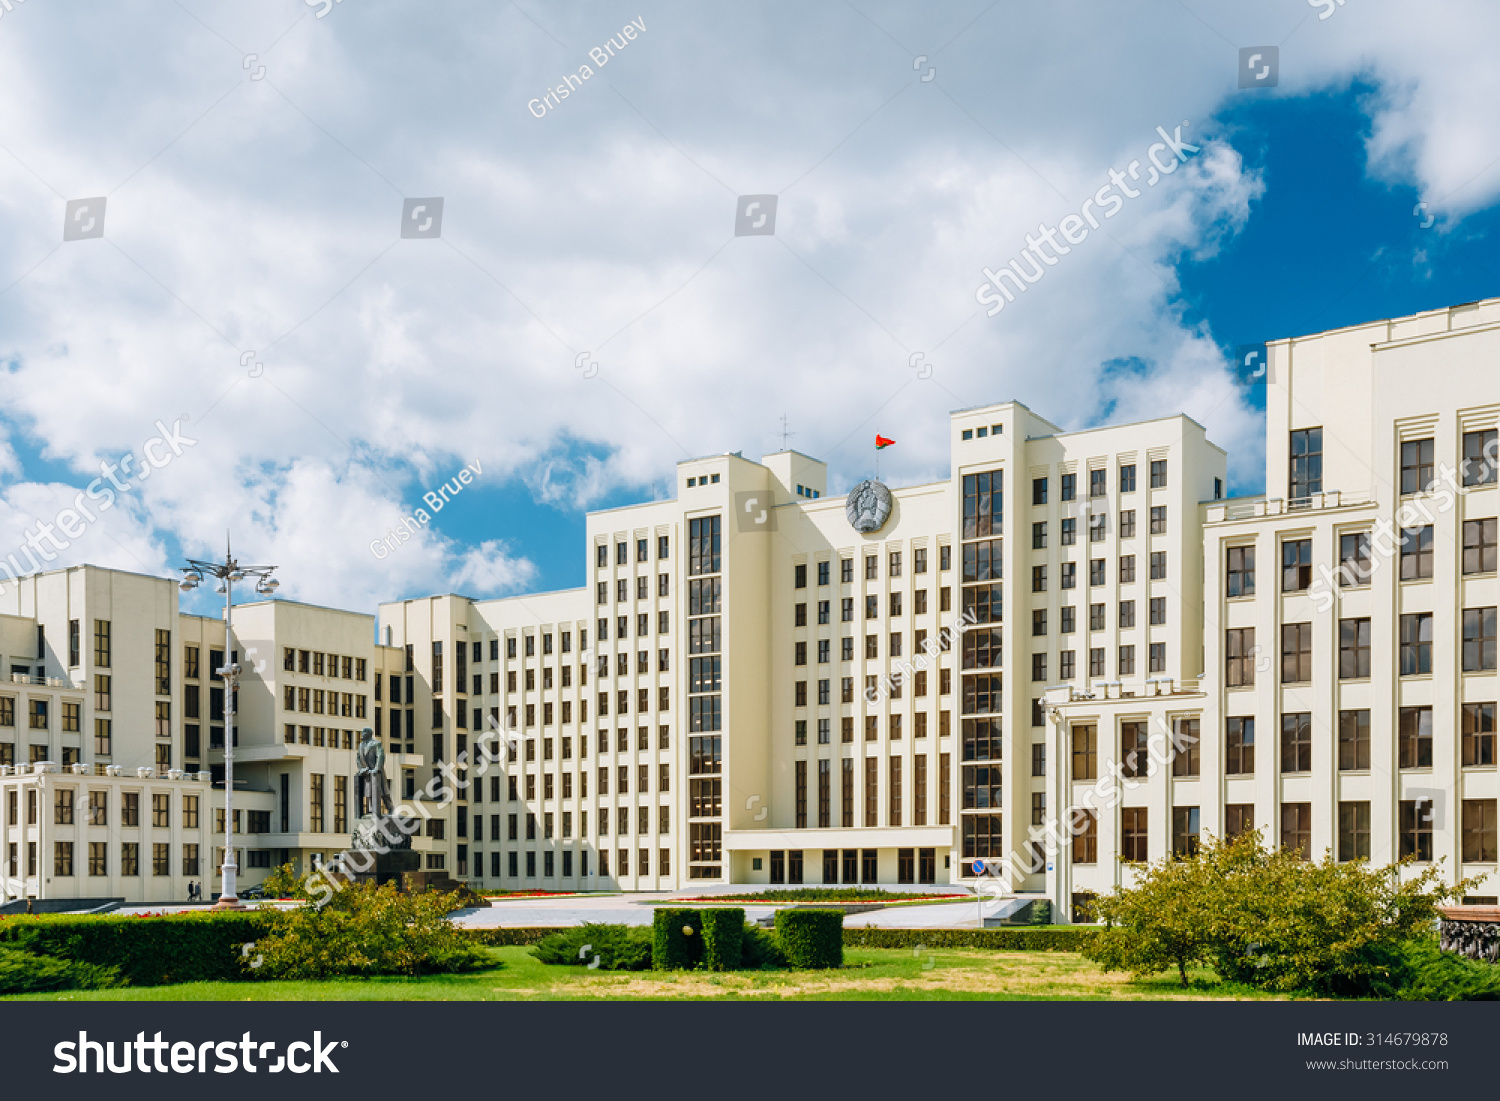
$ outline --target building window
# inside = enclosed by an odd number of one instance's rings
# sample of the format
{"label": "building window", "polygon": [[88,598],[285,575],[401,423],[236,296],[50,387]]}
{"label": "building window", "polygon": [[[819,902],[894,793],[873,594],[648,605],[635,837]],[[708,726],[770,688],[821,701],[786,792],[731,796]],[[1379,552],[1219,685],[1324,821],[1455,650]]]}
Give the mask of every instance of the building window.
{"label": "building window", "polygon": [[1418,528],[1402,529],[1400,541],[1400,576],[1402,580],[1430,579],[1433,575],[1433,546],[1434,530],[1431,525]]}
{"label": "building window", "polygon": [[1322,431],[1320,427],[1292,431],[1290,438],[1290,464],[1289,497],[1294,500],[1306,498],[1322,492]]}
{"label": "building window", "polygon": [[1167,643],[1149,643],[1148,648],[1148,672],[1153,673],[1165,673],[1167,669]]}
{"label": "building window", "polygon": [[1255,548],[1251,546],[1235,546],[1227,549],[1226,597],[1232,598],[1253,595],[1255,591]]}
{"label": "building window", "polygon": [[1462,714],[1462,763],[1464,767],[1495,767],[1496,761],[1495,703],[1472,703],[1463,705]]}
{"label": "building window", "polygon": [[1072,859],[1075,864],[1096,864],[1098,859],[1098,812],[1092,809],[1075,808],[1070,812],[1072,839]]}
{"label": "building window", "polygon": [[1462,844],[1462,863],[1482,863],[1493,864],[1497,862],[1497,799],[1467,799],[1462,802],[1461,815]]}
{"label": "building window", "polygon": [[1312,623],[1290,623],[1282,625],[1282,666],[1281,683],[1286,684],[1307,682],[1311,680],[1312,654]]}
{"label": "building window", "polygon": [[1431,613],[1402,614],[1400,619],[1399,652],[1399,673],[1403,676],[1431,674],[1431,663],[1433,617]]}
{"label": "building window", "polygon": [[1074,724],[1071,729],[1072,751],[1072,780],[1097,780],[1097,727],[1092,724]]}
{"label": "building window", "polygon": [[1466,520],[1463,525],[1463,552],[1462,567],[1464,575],[1495,572],[1497,567],[1497,518]]}
{"label": "building window", "polygon": [[1121,583],[1133,583],[1136,579],[1136,562],[1135,555],[1121,555],[1119,562],[1119,579]]}
{"label": "building window", "polygon": [[1363,679],[1370,677],[1371,661],[1371,622],[1369,618],[1340,619],[1339,628],[1339,679]]}
{"label": "building window", "polygon": [[1312,738],[1312,715],[1304,712],[1283,714],[1282,719],[1281,756],[1281,770],[1282,774],[1311,772]]}
{"label": "building window", "polygon": [[1490,429],[1463,433],[1463,485],[1468,486],[1494,484],[1497,480],[1497,467],[1500,463],[1500,454],[1496,453],[1500,445],[1500,440],[1495,429]]}
{"label": "building window", "polygon": [[1368,801],[1340,802],[1338,808],[1338,860],[1342,862],[1369,858],[1371,854],[1370,837],[1370,805]]}
{"label": "building window", "polygon": [[1398,714],[1398,767],[1402,769],[1423,769],[1432,767],[1432,707],[1402,707]]}
{"label": "building window", "polygon": [[1200,807],[1174,807],[1172,811],[1172,837],[1173,855],[1180,858],[1188,858],[1198,854],[1200,843]]}
{"label": "building window", "polygon": [[1281,849],[1298,854],[1302,860],[1311,860],[1311,804],[1304,802],[1299,803],[1283,803],[1281,811]]}
{"label": "building window", "polygon": [[1284,540],[1282,544],[1282,592],[1297,592],[1306,590],[1312,583],[1312,542],[1309,538],[1300,540]]}
{"label": "building window", "polygon": [[1200,775],[1201,753],[1200,720],[1194,719],[1178,719],[1173,721],[1173,748],[1172,773],[1174,777],[1196,777]]}
{"label": "building window", "polygon": [[1256,651],[1254,628],[1240,628],[1226,630],[1226,686],[1231,687],[1253,686],[1255,679]]}
{"label": "building window", "polygon": [[1464,672],[1492,671],[1496,669],[1496,646],[1497,640],[1496,607],[1463,609],[1462,618],[1462,667]]}
{"label": "building window", "polygon": [[1360,587],[1368,584],[1374,568],[1371,553],[1370,533],[1366,531],[1339,535],[1339,584],[1345,588]]}
{"label": "building window", "polygon": [[1121,810],[1121,840],[1120,855],[1122,860],[1132,863],[1145,863],[1148,859],[1148,820],[1147,809],[1143,807],[1128,807]]}
{"label": "building window", "polygon": [[1338,732],[1338,767],[1340,771],[1364,771],[1370,769],[1370,713],[1368,709],[1340,710]]}
{"label": "building window", "polygon": [[1434,439],[1425,439],[1406,441],[1401,444],[1400,493],[1406,495],[1425,492],[1434,486]]}
{"label": "building window", "polygon": [[1089,472],[1090,483],[1089,496],[1093,498],[1102,497],[1106,495],[1107,472],[1102,469],[1094,469]]}
{"label": "building window", "polygon": [[1404,858],[1413,858],[1418,862],[1430,862],[1432,858],[1432,832],[1433,805],[1430,799],[1400,800],[1399,807],[1399,857]]}
{"label": "building window", "polygon": [[1226,750],[1225,771],[1227,775],[1250,775],[1254,773],[1255,733],[1255,718],[1247,717],[1228,717],[1226,728]]}
{"label": "building window", "polygon": [[1119,534],[1121,538],[1133,538],[1136,534],[1136,513],[1134,509],[1122,510],[1119,514]]}
{"label": "building window", "polygon": [[1151,552],[1149,558],[1150,580],[1163,580],[1167,578],[1167,552]]}

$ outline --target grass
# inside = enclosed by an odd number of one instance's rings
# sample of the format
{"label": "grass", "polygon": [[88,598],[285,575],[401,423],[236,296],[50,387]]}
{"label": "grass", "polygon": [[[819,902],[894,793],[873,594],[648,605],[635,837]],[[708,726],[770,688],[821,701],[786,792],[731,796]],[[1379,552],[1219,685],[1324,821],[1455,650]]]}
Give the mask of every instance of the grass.
{"label": "grass", "polygon": [[371,1000],[416,1001],[711,999],[757,1000],[1179,1000],[1269,997],[1254,989],[1218,983],[1207,969],[1189,972],[1194,984],[1184,991],[1172,975],[1137,982],[1122,974],[1106,974],[1075,953],[951,949],[927,951],[845,948],[846,968],[834,971],[728,973],[608,972],[541,964],[525,947],[488,948],[496,966],[480,972],[413,979],[332,980],[324,982],[279,982],[203,983],[23,996],[7,1000],[163,1001],[338,1001]]}

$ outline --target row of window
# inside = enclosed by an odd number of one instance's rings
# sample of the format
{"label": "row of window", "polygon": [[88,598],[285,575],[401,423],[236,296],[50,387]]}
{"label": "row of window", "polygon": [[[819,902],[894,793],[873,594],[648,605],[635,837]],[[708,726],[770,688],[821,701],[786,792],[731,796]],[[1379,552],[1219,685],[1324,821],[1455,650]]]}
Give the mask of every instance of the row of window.
{"label": "row of window", "polygon": [[[1497,611],[1495,607],[1461,609],[1461,668],[1463,672],[1495,671],[1497,667]],[[1426,675],[1432,673],[1433,613],[1412,613],[1400,615],[1397,652],[1399,676]],[[1371,620],[1367,618],[1340,618],[1338,634],[1338,677],[1342,680],[1370,678],[1371,674]],[[1263,671],[1270,665],[1255,642],[1255,628],[1236,628],[1226,630],[1226,683],[1228,687],[1252,687],[1257,670]],[[1309,683],[1312,679],[1313,653],[1313,623],[1284,623],[1281,628],[1281,684]]]}
{"label": "row of window", "polygon": [[[1496,703],[1466,703],[1461,707],[1460,756],[1462,767],[1496,767]],[[1397,717],[1397,755],[1399,769],[1429,769],[1433,762],[1433,709],[1428,706],[1398,708]],[[1370,709],[1348,709],[1339,711],[1336,743],[1338,771],[1367,771],[1371,768]],[[1280,720],[1280,773],[1287,774],[1311,772],[1313,765],[1313,715],[1308,712],[1283,713]],[[1256,719],[1251,716],[1231,716],[1225,722],[1223,773],[1229,776],[1253,776],[1256,768]],[[1148,725],[1140,720],[1121,723],[1118,771],[1122,778],[1143,778],[1149,775]],[[1202,750],[1198,719],[1176,720],[1171,747],[1171,774],[1175,777],[1199,777]],[[1071,730],[1072,779],[1081,781],[1098,779],[1101,750],[1097,725],[1076,723]]]}
{"label": "row of window", "polygon": [[[502,874],[502,851],[489,852],[489,878],[521,878],[521,853],[511,850],[505,853],[504,870]],[[621,848],[615,852],[615,874],[622,877],[631,875],[631,849]],[[635,875],[645,877],[651,874],[651,848],[639,848],[636,852]],[[557,877],[556,852],[543,850],[540,878],[552,879]],[[671,851],[668,847],[657,850],[657,875],[671,876]],[[525,879],[539,878],[537,852],[528,850],[525,854]],[[573,878],[574,852],[566,848],[561,851],[561,878]],[[610,877],[610,850],[601,849],[597,852],[600,877]],[[584,850],[579,853],[579,875],[584,878],[590,877],[590,851]],[[484,852],[474,852],[476,878],[484,879]],[[461,852],[459,863],[459,874],[464,876],[466,863]],[[716,878],[717,869],[712,869],[714,875],[695,875],[694,878]]]}
{"label": "row of window", "polygon": [[339,677],[346,680],[366,681],[367,672],[367,659],[331,653],[284,647],[283,654],[283,670],[316,676]]}
{"label": "row of window", "polygon": [[[1147,644],[1147,673],[1160,674],[1168,672],[1168,650],[1165,641]],[[1120,645],[1117,650],[1116,677],[1125,677],[1137,675],[1137,648],[1134,644]],[[1078,654],[1076,650],[1067,649],[1058,652],[1057,681],[1070,681],[1078,676]],[[1099,679],[1107,676],[1107,650],[1103,647],[1094,647],[1087,650],[1088,678]],[[1031,681],[1038,683],[1049,682],[1049,655],[1045,653],[1032,653]]]}
{"label": "row of window", "polygon": [[[1335,574],[1325,573],[1324,581],[1335,582],[1342,588],[1368,587],[1382,559],[1377,553],[1397,555],[1399,580],[1406,581],[1432,579],[1434,568],[1434,526],[1406,527],[1391,539],[1392,547],[1387,551],[1377,545],[1370,530],[1338,534],[1338,566]],[[1497,569],[1497,518],[1466,520],[1462,525],[1461,571],[1464,576],[1492,573]],[[1284,539],[1281,544],[1281,592],[1288,593],[1307,591],[1314,585],[1314,551],[1312,538]],[[1250,597],[1256,593],[1256,558],[1254,546],[1233,546],[1226,549],[1226,597],[1231,598]]]}
{"label": "row of window", "polygon": [[[902,740],[905,729],[904,715],[893,713],[886,717],[886,728],[890,741]],[[862,721],[865,742],[873,742],[880,738],[880,715],[864,715]],[[915,739],[927,738],[929,731],[929,714],[923,710],[913,714],[912,735]],[[832,743],[832,719],[816,719],[816,744],[825,745]],[[855,737],[855,716],[843,716],[840,720],[840,742],[844,744],[854,743]],[[808,745],[808,720],[794,720],[794,746]],[[951,734],[951,713],[945,710],[938,712],[937,734],[941,739]],[[988,706],[971,710],[991,710]]]}
{"label": "row of window", "polygon": [[[1167,597],[1154,597],[1148,599],[1148,623],[1153,626],[1166,625],[1168,621]],[[1123,600],[1118,603],[1117,625],[1119,629],[1131,629],[1137,625],[1136,600]],[[1058,609],[1058,633],[1063,635],[1077,633],[1077,607],[1070,605]],[[1088,607],[1088,631],[1102,631],[1107,629],[1107,607],[1105,603],[1091,603]],[[1049,609],[1035,609],[1032,613],[1032,637],[1043,637],[1048,634],[1050,618]]]}
{"label": "row of window", "polygon": [[[1464,863],[1493,863],[1497,862],[1496,799],[1463,800],[1460,813],[1461,859]],[[1426,863],[1434,860],[1432,802],[1419,799],[1399,801],[1397,830],[1399,856]],[[1337,860],[1344,862],[1371,858],[1371,804],[1367,801],[1345,801],[1338,804]],[[1311,861],[1312,803],[1296,802],[1281,804],[1280,847]],[[1149,836],[1147,807],[1122,807],[1119,858],[1132,863],[1147,863]],[[1076,807],[1071,813],[1073,835],[1071,856],[1075,864],[1091,865],[1099,862],[1098,811]],[[1201,840],[1199,807],[1173,807],[1171,813],[1171,852],[1178,856],[1190,856],[1198,851]],[[1253,828],[1254,804],[1232,804],[1225,807],[1225,836],[1231,839]]]}
{"label": "row of window", "polygon": [[[1088,583],[1091,588],[1107,584],[1108,559],[1099,558],[1088,561]],[[1120,555],[1118,562],[1118,581],[1122,584],[1134,583],[1137,579],[1136,554]],[[1149,553],[1149,580],[1162,580],[1167,578],[1167,551]],[[1064,590],[1075,589],[1078,584],[1077,562],[1064,562],[1059,564],[1059,587]],[[1044,592],[1048,590],[1049,567],[1045,564],[1032,567],[1032,592]]]}
{"label": "row of window", "polygon": [[367,708],[367,696],[301,687],[288,684],[283,686],[283,710],[305,713],[337,715],[343,717],[365,718]]}
{"label": "row of window", "polygon": [[[1102,512],[1095,512],[1088,517],[1089,542],[1103,542],[1107,537],[1107,515]],[[1149,534],[1159,535],[1168,533],[1167,506],[1152,506],[1149,511]],[[1071,546],[1078,544],[1078,518],[1064,518],[1059,521],[1059,545]],[[1120,538],[1134,538],[1137,533],[1136,509],[1129,509],[1118,512],[1118,534]],[[1049,522],[1041,521],[1031,524],[1032,549],[1046,549],[1049,544]]]}
{"label": "row of window", "polygon": [[[903,576],[904,552],[898,548],[887,552],[887,577],[894,579]],[[929,572],[928,548],[918,547],[912,549],[912,571],[914,575],[923,575]],[[864,579],[869,580],[880,580],[880,555],[867,553],[864,558]],[[819,587],[830,586],[832,561],[824,559],[816,562],[816,582]],[[851,584],[855,581],[854,561],[852,557],[839,558],[841,584]],[[802,590],[808,586],[808,564],[798,563],[793,566],[793,588]],[[939,549],[939,571],[951,570],[951,546],[941,545]]]}
{"label": "row of window", "polygon": [[[1291,431],[1290,439],[1289,497],[1294,500],[1303,499],[1322,492],[1323,431],[1321,426]],[[1468,487],[1495,484],[1500,464],[1500,441],[1494,428],[1463,432],[1459,470],[1462,485]],[[1440,472],[1435,461],[1435,439],[1428,437],[1402,441],[1399,450],[1399,492],[1403,495],[1424,493],[1438,488]]]}
{"label": "row of window", "polygon": [[[1107,469],[1095,468],[1088,471],[1088,490],[1090,498],[1104,497],[1108,494]],[[1118,470],[1117,485],[1119,493],[1134,492],[1137,487],[1137,464],[1120,464]],[[1166,488],[1168,483],[1168,461],[1164,459],[1150,461],[1149,467],[1150,489]],[[1059,476],[1059,499],[1063,502],[1076,501],[1078,492],[1078,474],[1069,473]],[[1046,477],[1032,479],[1032,506],[1049,504],[1050,479]]]}
{"label": "row of window", "polygon": [[[79,873],[75,869],[75,841],[54,841],[53,847],[52,877],[71,877]],[[86,842],[87,876],[107,876],[112,874],[109,868],[109,842]],[[121,842],[119,848],[118,869],[114,874],[129,877],[141,875],[141,842]],[[151,843],[151,871],[154,876],[171,876],[171,846],[166,843]],[[183,844],[181,848],[180,874],[184,876],[201,876],[199,844]],[[26,877],[34,877],[39,874],[37,842],[26,842]],[[21,857],[18,843],[11,842],[8,848],[8,872],[12,878],[21,876]]]}
{"label": "row of window", "polygon": [[[918,615],[927,614],[929,610],[928,591],[924,589],[914,590],[912,613]],[[889,616],[898,617],[904,614],[904,594],[899,591],[890,592],[887,607]],[[865,596],[864,619],[875,619],[880,617],[879,594],[869,594]],[[831,601],[824,600],[816,602],[816,621],[819,626],[831,623]],[[852,622],[855,618],[855,597],[846,597],[841,600],[840,622]],[[804,602],[794,603],[794,627],[808,627],[808,605]],[[939,611],[951,611],[951,589],[939,589],[940,603]]]}
{"label": "row of window", "polygon": [[[110,790],[88,790],[86,802],[78,789],[71,787],[55,787],[53,791],[53,823],[60,825],[84,824],[94,826],[107,826],[109,821]],[[127,827],[141,826],[141,792],[120,792],[118,807],[120,825]],[[170,828],[172,800],[171,793],[155,793],[150,796],[150,823],[153,827]],[[190,794],[181,796],[180,811],[182,828],[195,829],[199,827],[199,796]],[[10,827],[20,824],[21,792],[15,788],[7,792],[6,807],[6,822]],[[38,825],[39,808],[38,804],[39,792],[34,786],[25,789],[25,825]]]}
{"label": "row of window", "polygon": [[[854,828],[857,810],[862,806],[863,826],[878,827],[881,798],[879,757],[864,757],[864,782],[857,798],[855,776],[858,766],[853,758],[841,758],[838,763],[840,796],[839,805],[839,828]],[[815,767],[816,797],[815,820],[817,828],[833,827],[833,761],[825,757],[813,762],[802,760],[794,761],[794,828],[809,828],[809,766]],[[963,771],[964,808],[1000,805],[1000,779],[998,767],[964,766]],[[904,814],[903,777],[905,758],[891,755],[886,762],[886,790],[887,826],[902,826]],[[912,756],[912,826],[928,825],[930,788],[926,754]],[[936,816],[938,825],[951,824],[951,793],[950,754],[940,754]]]}
{"label": "row of window", "polygon": [[[649,559],[650,540],[646,538],[637,538],[634,544],[634,560],[638,563],[646,563]],[[628,541],[620,540],[615,543],[615,566],[624,566],[630,562],[630,545]],[[602,542],[595,545],[596,568],[607,568],[609,564],[609,544]],[[665,561],[670,555],[670,538],[664,534],[656,538],[656,559]],[[711,476],[713,482],[717,483],[720,477],[716,474]],[[709,479],[704,478],[705,485]],[[690,480],[689,485],[695,484]]]}

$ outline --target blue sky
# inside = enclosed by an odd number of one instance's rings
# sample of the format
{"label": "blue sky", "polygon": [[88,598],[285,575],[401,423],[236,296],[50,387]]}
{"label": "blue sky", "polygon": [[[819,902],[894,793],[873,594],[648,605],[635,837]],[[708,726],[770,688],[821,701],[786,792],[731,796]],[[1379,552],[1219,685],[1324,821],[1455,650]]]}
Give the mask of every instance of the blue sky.
{"label": "blue sky", "polygon": [[[797,448],[830,462],[830,493],[870,473],[874,432],[898,439],[881,464],[894,485],[945,476],[948,410],[1016,398],[1069,429],[1187,411],[1230,451],[1233,492],[1260,490],[1262,416],[1229,373],[1235,347],[1500,294],[1495,205],[1500,201],[1500,79],[1490,55],[1500,11],[1478,0],[1445,5],[1443,18],[1392,0],[1325,6],[1300,0],[1021,4],[779,3],[720,9],[674,3],[518,5],[351,0],[326,12],[300,0],[24,4],[0,16],[0,58],[14,91],[0,130],[0,528],[2,558],[114,459],[182,417],[195,444],[127,494],[57,558],[157,573],[220,548],[227,528],[246,556],[283,566],[285,596],[354,608],[440,590],[485,596],[582,582],[584,513],[669,493],[677,460],[717,452],[774,452],[785,413]],[[985,267],[1006,264],[1041,224],[1055,225],[1178,123],[1199,149],[993,318],[974,298]],[[371,548],[384,531],[470,462],[483,472],[412,541],[383,557]],[[68,201],[107,195],[103,237],[60,241]],[[739,195],[778,196],[774,236],[734,236]],[[1239,89],[1239,48],[1280,49],[1277,87]],[[401,237],[404,204],[443,198],[438,237]],[[575,92],[538,117],[528,104],[572,73]]]}

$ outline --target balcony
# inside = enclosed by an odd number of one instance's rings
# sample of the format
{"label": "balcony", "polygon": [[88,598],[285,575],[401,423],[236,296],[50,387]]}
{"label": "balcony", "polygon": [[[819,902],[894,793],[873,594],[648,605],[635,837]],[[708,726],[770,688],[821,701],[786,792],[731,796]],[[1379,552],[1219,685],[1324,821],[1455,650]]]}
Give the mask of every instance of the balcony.
{"label": "balcony", "polygon": [[1203,681],[1198,678],[1153,677],[1142,681],[1125,682],[1115,681],[1097,681],[1085,687],[1064,684],[1046,688],[1045,699],[1049,707],[1078,702],[1200,695],[1203,691]]}
{"label": "balcony", "polygon": [[21,673],[10,673],[10,683],[25,686],[61,688],[74,691],[77,687],[68,678],[62,678],[37,676]]}
{"label": "balcony", "polygon": [[1282,516],[1342,508],[1349,508],[1375,504],[1373,500],[1345,496],[1339,491],[1330,491],[1299,498],[1244,498],[1206,505],[1205,523],[1215,523]]}

